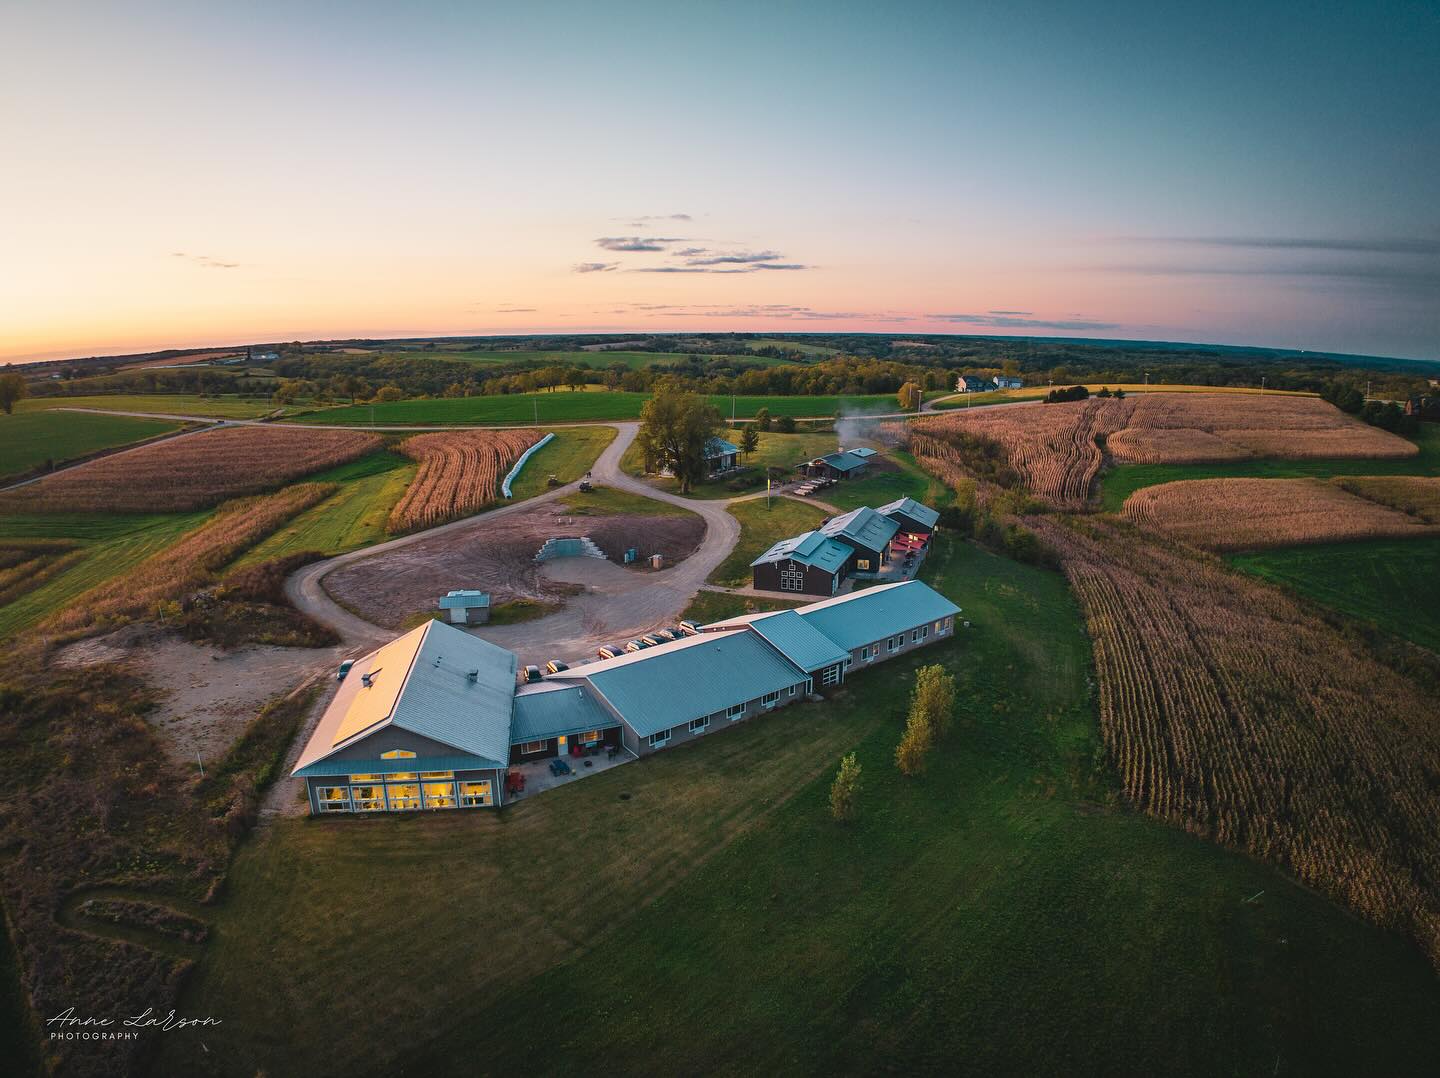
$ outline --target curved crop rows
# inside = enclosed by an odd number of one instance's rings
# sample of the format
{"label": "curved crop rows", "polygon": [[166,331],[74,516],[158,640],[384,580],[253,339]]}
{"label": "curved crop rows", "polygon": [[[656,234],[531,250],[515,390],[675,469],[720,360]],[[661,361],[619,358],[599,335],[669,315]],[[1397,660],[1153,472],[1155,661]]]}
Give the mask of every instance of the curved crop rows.
{"label": "curved crop rows", "polygon": [[537,429],[489,431],[473,430],[423,434],[407,439],[399,448],[422,464],[402,499],[391,512],[387,528],[394,533],[434,526],[473,513],[497,500],[501,480],[521,454],[543,436]]}
{"label": "curved crop rows", "polygon": [[[1122,511],[1126,519],[1177,540],[1214,551],[1232,551],[1310,543],[1418,536],[1440,533],[1440,527],[1431,526],[1401,510],[1348,492],[1339,484],[1311,478],[1286,479],[1228,478],[1175,481],[1143,488],[1128,497]],[[1440,505],[1440,485],[1436,485],[1436,502]]]}
{"label": "curved crop rows", "polygon": [[1392,476],[1388,477],[1341,477],[1333,481],[1352,494],[1398,510],[1427,523],[1440,525],[1440,478],[1411,476]]}
{"label": "curved crop rows", "polygon": [[1080,531],[1045,518],[1033,523],[1060,558],[1086,616],[1097,664],[1102,732],[1129,799],[1147,813],[1283,866],[1302,880],[1330,892],[1379,923],[1408,930],[1440,964],[1440,702],[1280,592],[1230,572],[1211,558],[1156,544],[1101,523]]}
{"label": "curved crop rows", "polygon": [[235,497],[271,490],[293,480],[347,462],[380,446],[379,436],[359,431],[298,429],[270,426],[243,426],[218,429],[171,440],[102,458],[51,476],[0,498],[3,508],[25,512],[171,512],[205,508]]}

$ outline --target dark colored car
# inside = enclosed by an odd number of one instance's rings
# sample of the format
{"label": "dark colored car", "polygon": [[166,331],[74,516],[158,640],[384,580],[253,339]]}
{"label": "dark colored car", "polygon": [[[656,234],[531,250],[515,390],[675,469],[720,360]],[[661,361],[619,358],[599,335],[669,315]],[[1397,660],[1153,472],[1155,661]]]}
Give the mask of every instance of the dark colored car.
{"label": "dark colored car", "polygon": [[339,667],[336,676],[336,681],[344,681],[347,675],[354,665],[356,660],[348,659],[342,662]]}
{"label": "dark colored car", "polygon": [[545,668],[548,673],[555,674],[569,669],[568,664],[562,661],[552,659],[547,663]]}
{"label": "dark colored car", "polygon": [[524,678],[527,683],[532,683],[542,681],[542,676],[540,668],[535,665],[527,665],[524,669]]}

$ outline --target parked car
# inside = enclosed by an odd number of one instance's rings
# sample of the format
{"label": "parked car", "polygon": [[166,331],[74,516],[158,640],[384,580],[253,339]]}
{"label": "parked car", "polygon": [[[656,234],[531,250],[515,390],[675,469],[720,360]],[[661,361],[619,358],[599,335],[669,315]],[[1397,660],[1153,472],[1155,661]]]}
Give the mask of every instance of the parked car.
{"label": "parked car", "polygon": [[555,674],[569,669],[568,664],[559,660],[552,659],[547,663],[545,668],[548,673]]}
{"label": "parked car", "polygon": [[534,683],[542,680],[542,674],[540,668],[535,665],[527,665],[524,669],[524,679],[526,683]]}
{"label": "parked car", "polygon": [[663,628],[649,635],[663,642],[668,642],[677,639],[683,634],[675,630],[667,628]]}
{"label": "parked car", "polygon": [[626,643],[624,650],[628,652],[637,652],[651,646],[640,639],[632,639]]}
{"label": "parked car", "polygon": [[344,681],[348,673],[354,665],[355,660],[351,659],[347,659],[342,662],[339,667],[336,676],[336,681]]}
{"label": "parked car", "polygon": [[589,493],[593,491],[593,487],[589,480],[582,480],[578,488],[581,493]]}
{"label": "parked car", "polygon": [[665,639],[658,634],[652,633],[641,637],[640,640],[646,647],[653,647],[665,642]]}
{"label": "parked car", "polygon": [[690,620],[684,620],[679,623],[679,628],[687,635],[698,635],[701,631],[698,623]]}
{"label": "parked car", "polygon": [[620,644],[602,646],[597,652],[598,657],[603,660],[613,659],[626,651],[625,645]]}

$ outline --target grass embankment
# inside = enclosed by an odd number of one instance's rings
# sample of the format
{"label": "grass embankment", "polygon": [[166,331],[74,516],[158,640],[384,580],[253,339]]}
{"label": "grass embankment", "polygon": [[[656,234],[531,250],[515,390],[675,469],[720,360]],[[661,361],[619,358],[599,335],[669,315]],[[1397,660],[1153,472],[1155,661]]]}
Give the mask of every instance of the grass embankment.
{"label": "grass embankment", "polygon": [[[803,461],[836,451],[836,435],[826,432],[809,432],[786,434],[771,431],[759,433],[759,443],[755,452],[742,456],[739,470],[695,485],[687,496],[705,499],[725,499],[764,489],[766,469],[773,467],[784,469],[787,479],[795,479],[794,468]],[[660,490],[679,494],[679,483],[675,478],[645,473],[642,452],[637,442],[631,444],[622,456],[621,468],[629,474],[646,480]],[[735,428],[726,428],[719,436],[735,445],[740,445],[742,430]]]}
{"label": "grass embankment", "polygon": [[614,427],[577,427],[555,431],[553,439],[530,457],[512,487],[513,498],[517,501],[543,493],[549,488],[548,479],[553,473],[562,485],[578,480],[592,468],[597,458],[614,439],[618,432]]}
{"label": "grass embankment", "polygon": [[561,499],[558,503],[576,515],[609,516],[621,515],[652,516],[682,516],[691,513],[685,507],[605,486],[598,486],[589,493],[574,492]]}
{"label": "grass embankment", "polygon": [[[1077,610],[1062,578],[941,538],[924,569],[976,625],[959,639],[856,675],[829,703],[794,707],[493,814],[277,823],[237,857],[215,938],[182,1009],[227,1015],[222,1027],[167,1038],[163,1074],[405,1065],[419,1070],[482,1053],[496,1072],[545,1068],[653,1073],[944,1070],[961,1060],[977,1073],[1428,1073],[1440,1065],[1430,1030],[1440,1021],[1440,986],[1416,950],[1257,863],[1116,807],[1089,699],[1090,651]],[[920,780],[900,779],[892,763],[913,668],[938,660],[954,671],[960,687],[956,726]],[[854,748],[864,769],[861,821],[847,828],[831,823],[825,800],[837,757]],[[445,977],[408,977],[404,993],[354,993],[336,968],[445,969]],[[405,879],[402,888],[375,887],[376,878]]]}
{"label": "grass embankment", "polygon": [[795,536],[814,529],[826,518],[826,514],[817,508],[788,498],[771,498],[768,509],[764,497],[731,504],[727,509],[740,523],[742,532],[732,552],[710,575],[710,583],[730,586],[746,586],[752,583],[751,562],[780,539]]}
{"label": "grass embankment", "polygon": [[793,608],[804,604],[798,601],[789,601],[713,591],[699,591],[682,613],[681,618],[703,625],[751,613]]}
{"label": "grass embankment", "polygon": [[85,413],[68,413],[44,410],[19,412],[6,416],[0,415],[0,481],[95,453],[171,432],[180,428],[179,422]]}
{"label": "grass embankment", "polygon": [[911,454],[896,450],[886,450],[879,460],[879,467],[872,467],[866,477],[841,482],[817,492],[816,497],[843,510],[850,510],[864,506],[877,507],[907,496],[933,508],[949,505],[954,494],[946,484],[922,470]]}
{"label": "grass embankment", "polygon": [[[589,391],[564,391],[403,401],[340,407],[302,416],[300,422],[342,425],[479,425],[492,424],[545,426],[554,423],[637,419],[648,393],[594,391],[599,387],[591,387]],[[843,408],[887,413],[896,410],[893,394],[849,396],[751,396],[734,398],[735,416],[750,419],[763,406],[774,416],[831,416]],[[708,398],[724,418],[731,416],[732,398],[718,395]]]}
{"label": "grass embankment", "polygon": [[1118,512],[1127,498],[1138,489],[1162,483],[1190,479],[1242,477],[1279,478],[1385,475],[1440,475],[1440,424],[1423,424],[1418,434],[1410,439],[1421,449],[1417,456],[1399,459],[1334,458],[1305,460],[1256,459],[1223,463],[1180,465],[1116,465],[1101,476],[1101,505],[1107,511]]}
{"label": "grass embankment", "polygon": [[1233,567],[1284,587],[1328,607],[1368,622],[1440,654],[1440,539],[1404,539],[1333,543],[1238,554],[1227,559]]}
{"label": "grass embankment", "polygon": [[204,396],[185,394],[118,394],[110,395],[36,397],[20,401],[16,408],[19,413],[65,408],[83,408],[110,411],[158,413],[211,418],[250,419],[275,413],[295,413],[296,406],[278,406],[268,399],[235,395]]}

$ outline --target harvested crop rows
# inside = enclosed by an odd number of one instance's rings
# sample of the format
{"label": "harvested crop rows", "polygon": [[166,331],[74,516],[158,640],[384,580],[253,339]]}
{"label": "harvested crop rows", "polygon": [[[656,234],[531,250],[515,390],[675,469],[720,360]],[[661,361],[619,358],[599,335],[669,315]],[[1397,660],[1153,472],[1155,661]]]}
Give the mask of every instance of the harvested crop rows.
{"label": "harvested crop rows", "polygon": [[1087,502],[1092,484],[1104,459],[1098,440],[1126,426],[1136,399],[1126,398],[996,409],[917,422],[909,436],[910,448],[920,462],[949,481],[958,457],[946,434],[958,432],[991,440],[1006,448],[1010,466],[1018,471],[1031,491],[1059,506],[1078,506]]}
{"label": "harvested crop rows", "polygon": [[276,530],[289,519],[334,493],[334,484],[311,483],[293,486],[271,495],[242,499],[221,507],[213,519],[169,547],[151,556],[130,572],[88,591],[40,627],[42,632],[69,633],[130,618],[153,615],[161,602],[180,601],[212,582],[216,573],[246,550]]}
{"label": "harvested crop rows", "polygon": [[[1174,539],[1214,551],[1235,551],[1302,544],[1364,539],[1412,537],[1440,534],[1440,527],[1428,524],[1397,508],[1350,493],[1339,484],[1318,479],[1221,478],[1178,481],[1142,488],[1125,500],[1124,517]],[[1419,480],[1433,484],[1432,508],[1440,510],[1440,480]]]}
{"label": "harvested crop rows", "polygon": [[0,502],[4,509],[19,512],[173,512],[209,507],[231,498],[268,491],[305,475],[344,463],[378,447],[382,441],[375,435],[356,431],[299,429],[265,426],[229,427],[178,438],[107,457],[53,475],[5,496]]}
{"label": "harvested crop rows", "polygon": [[1419,450],[1406,440],[1346,415],[1330,404],[1314,398],[1279,396],[1244,396],[1213,394],[1151,394],[1127,399],[1133,403],[1129,422],[1108,437],[1106,449],[1118,460],[1130,463],[1175,464],[1241,460],[1258,456],[1284,458],[1402,458],[1415,455]]}
{"label": "harvested crop rows", "polygon": [[1350,493],[1393,508],[1426,523],[1440,525],[1440,478],[1405,476],[1387,476],[1383,477],[1339,477],[1334,481]]}
{"label": "harvested crop rows", "polygon": [[0,543],[0,606],[7,604],[39,587],[83,558],[84,552],[77,543],[66,540],[43,540],[21,541],[12,540]]}
{"label": "harvested crop rows", "polygon": [[1282,866],[1378,922],[1411,932],[1432,960],[1440,964],[1440,703],[1278,590],[1241,578],[1210,558],[1144,541],[1105,524],[1065,526],[1047,518],[1033,521],[1045,541],[1058,552],[1088,621],[1099,675],[1101,728],[1129,799],[1145,812]]}
{"label": "harvested crop rows", "polygon": [[492,431],[473,430],[424,434],[407,439],[399,449],[422,463],[417,475],[389,517],[388,530],[394,533],[430,527],[474,513],[498,499],[500,482],[521,454],[544,435],[536,429]]}

